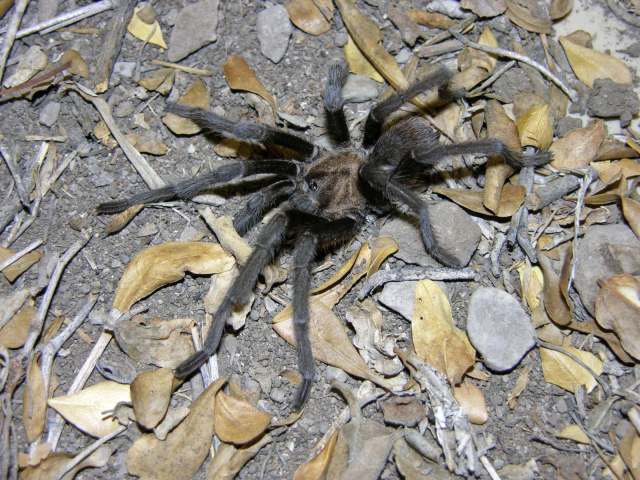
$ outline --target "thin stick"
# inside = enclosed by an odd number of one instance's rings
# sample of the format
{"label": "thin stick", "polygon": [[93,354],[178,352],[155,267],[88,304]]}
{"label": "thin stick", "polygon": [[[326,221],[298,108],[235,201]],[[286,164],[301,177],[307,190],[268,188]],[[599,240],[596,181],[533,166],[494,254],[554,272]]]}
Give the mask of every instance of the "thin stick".
{"label": "thin stick", "polygon": [[30,204],[28,194],[22,181],[22,179],[19,173],[18,168],[12,157],[4,147],[0,145],[0,154],[3,158],[14,180],[19,199],[24,207],[28,209]]}
{"label": "thin stick", "polygon": [[44,242],[41,240],[36,240],[23,249],[1,262],[0,263],[0,272],[17,261],[25,255],[39,246]]}
{"label": "thin stick", "polygon": [[24,13],[29,3],[29,0],[18,0],[15,4],[14,11],[9,24],[7,33],[4,38],[0,55],[0,85],[2,82],[6,63],[15,40],[17,32],[21,22]]}
{"label": "thin stick", "polygon": [[480,456],[480,461],[488,473],[491,479],[494,480],[501,480],[501,478],[489,460],[485,455]]}
{"label": "thin stick", "polygon": [[195,75],[206,76],[212,76],[214,72],[208,70],[185,66],[175,63],[155,59],[150,63],[157,65],[166,67],[171,68]]}
{"label": "thin stick", "polygon": [[127,429],[127,427],[122,425],[113,432],[102,437],[91,444],[81,451],[73,458],[55,478],[55,480],[62,480],[68,472],[72,470],[82,462],[86,458],[104,444],[119,435]]}
{"label": "thin stick", "polygon": [[516,62],[512,60],[502,66],[498,69],[488,78],[470,92],[468,96],[470,97],[474,97],[482,95],[484,90],[497,80],[501,76],[507,71],[514,66]]}
{"label": "thin stick", "polygon": [[559,78],[543,65],[528,57],[506,49],[486,46],[469,40],[455,30],[451,28],[447,30],[452,36],[467,46],[472,48],[502,57],[510,58],[517,61],[528,64],[542,73],[546,77],[559,87],[571,100],[572,102],[576,101],[575,93],[566,86],[560,78]]}
{"label": "thin stick", "polygon": [[572,246],[572,260],[571,269],[568,281],[567,291],[570,291],[574,278],[577,261],[578,241],[580,226],[580,218],[584,204],[587,191],[592,182],[596,177],[595,171],[589,167],[581,182],[581,186],[579,191],[574,214],[575,218],[573,243]]}

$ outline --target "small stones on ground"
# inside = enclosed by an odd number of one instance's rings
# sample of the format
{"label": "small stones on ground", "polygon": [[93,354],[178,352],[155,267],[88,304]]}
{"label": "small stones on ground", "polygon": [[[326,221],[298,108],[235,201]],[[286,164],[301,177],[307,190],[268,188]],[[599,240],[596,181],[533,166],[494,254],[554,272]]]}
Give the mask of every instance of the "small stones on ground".
{"label": "small stones on ground", "polygon": [[272,388],[269,395],[272,400],[277,403],[283,403],[286,401],[287,395],[286,389],[282,387],[275,387],[277,388]]}
{"label": "small stones on ground", "polygon": [[457,265],[463,267],[468,264],[480,241],[481,235],[481,231],[479,227],[461,207],[451,202],[443,201],[429,207],[429,213],[435,238],[443,250],[456,261]]}
{"label": "small stones on ground", "polygon": [[405,282],[391,282],[386,284],[378,298],[378,301],[388,308],[398,313],[411,322],[413,314],[415,299],[415,290],[417,281],[407,281]]}
{"label": "small stones on ground", "polygon": [[378,83],[368,77],[359,75],[349,75],[345,85],[342,91],[343,98],[347,102],[359,103],[368,101],[377,97],[378,95]]}
{"label": "small stones on ground", "polygon": [[399,250],[393,255],[408,263],[416,264],[428,267],[440,266],[434,259],[427,254],[423,245],[417,225],[408,218],[394,217],[383,226],[380,232],[381,235],[385,235],[392,236],[398,244]]}
{"label": "small stones on ground", "polygon": [[39,118],[39,122],[44,125],[48,127],[52,127],[56,122],[60,113],[61,105],[59,102],[52,101],[45,104],[40,113]]}
{"label": "small stones on ground", "polygon": [[129,78],[133,77],[136,65],[136,62],[121,61],[115,63],[113,71],[114,73],[123,77]]}
{"label": "small stones on ground", "polygon": [[328,383],[330,383],[335,380],[342,382],[345,382],[348,378],[346,373],[342,370],[338,368],[331,366],[327,366],[325,373],[325,377]]}
{"label": "small stones on ground", "polygon": [[640,102],[636,93],[631,85],[623,85],[615,82],[610,79],[596,79],[589,95],[587,102],[588,113],[592,116],[607,118],[620,118],[621,126],[624,128],[628,126],[633,116],[640,111]]}
{"label": "small stones on ground", "polygon": [[535,345],[535,331],[527,314],[517,300],[505,292],[496,288],[482,287],[474,292],[470,300],[467,323],[467,331],[470,341],[482,357],[485,365],[491,369],[498,372],[508,371],[514,368],[528,351]]}
{"label": "small stones on ground", "polygon": [[175,24],[171,33],[167,55],[168,60],[172,62],[176,62],[182,59],[206,45],[217,40],[218,6],[220,0],[203,0],[188,5],[181,10],[177,16]]}
{"label": "small stones on ground", "polygon": [[138,231],[136,235],[139,237],[143,237],[155,235],[158,231],[158,230],[157,226],[153,223],[145,223]]}
{"label": "small stones on ground", "polygon": [[414,397],[391,397],[381,403],[385,422],[391,425],[397,426],[414,427],[426,416],[425,406],[418,400]]}
{"label": "small stones on ground", "polygon": [[566,116],[559,120],[556,125],[555,129],[555,133],[557,137],[562,137],[570,131],[579,128],[583,127],[582,119],[574,117]]}
{"label": "small stones on ground", "polygon": [[274,63],[280,62],[284,56],[288,47],[289,39],[292,32],[292,26],[286,9],[281,5],[272,5],[263,10],[258,14],[256,26],[261,53]]}

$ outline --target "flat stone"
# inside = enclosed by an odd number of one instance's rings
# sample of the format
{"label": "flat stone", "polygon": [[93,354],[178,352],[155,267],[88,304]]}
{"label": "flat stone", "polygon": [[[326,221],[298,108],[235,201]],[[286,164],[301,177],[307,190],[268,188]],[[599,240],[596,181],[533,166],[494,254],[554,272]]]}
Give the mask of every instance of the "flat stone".
{"label": "flat stone", "polygon": [[130,62],[123,61],[119,62],[116,62],[114,66],[113,72],[123,77],[129,78],[133,77],[136,65],[136,62]]}
{"label": "flat stone", "polygon": [[604,118],[620,118],[622,127],[627,127],[633,116],[640,111],[640,102],[636,93],[631,85],[625,85],[617,83],[609,79],[596,79],[587,99],[587,107],[589,115]]}
{"label": "flat stone", "polygon": [[204,46],[217,40],[217,34],[218,12],[219,0],[203,0],[188,5],[181,10],[177,16],[174,26],[171,33],[167,55],[168,60],[172,62],[176,62],[186,57]]}
{"label": "flat stone", "polygon": [[606,279],[617,274],[637,272],[640,268],[640,242],[631,229],[623,224],[614,224],[612,225],[594,225],[589,227],[583,238],[579,242],[578,251],[576,257],[576,268],[574,280],[575,287],[584,305],[591,314],[595,315],[595,302],[599,289],[598,281]]}
{"label": "flat stone", "polygon": [[378,97],[378,83],[370,78],[362,75],[349,75],[345,84],[342,90],[343,97],[346,102],[359,103],[365,102]]}
{"label": "flat stone", "polygon": [[52,127],[57,121],[61,107],[61,103],[52,101],[45,104],[41,111],[40,110],[39,121],[40,123],[48,127]]}
{"label": "flat stone", "polygon": [[256,27],[261,53],[275,63],[280,62],[284,56],[288,47],[289,39],[292,32],[292,26],[286,9],[281,5],[272,5],[258,13]]}
{"label": "flat stone", "polygon": [[467,332],[471,342],[481,356],[485,365],[494,371],[501,372],[512,370],[535,344],[535,331],[527,314],[516,299],[502,290],[494,288],[482,287],[473,293],[470,300],[467,322]]}
{"label": "flat stone", "polygon": [[416,281],[407,281],[403,282],[390,282],[384,285],[383,289],[378,298],[378,301],[388,308],[398,313],[410,322],[412,319],[414,308]]}
{"label": "flat stone", "polygon": [[419,231],[417,224],[413,219],[409,218],[394,217],[381,228],[380,235],[388,235],[393,237],[398,244],[399,249],[394,256],[408,263],[429,267],[440,266],[438,262],[426,253]]}

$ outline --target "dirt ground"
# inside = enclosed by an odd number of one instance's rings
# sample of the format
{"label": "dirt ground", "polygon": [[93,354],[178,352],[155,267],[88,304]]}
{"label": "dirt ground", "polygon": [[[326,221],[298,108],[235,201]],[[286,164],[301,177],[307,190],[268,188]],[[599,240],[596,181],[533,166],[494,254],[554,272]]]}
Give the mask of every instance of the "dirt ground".
{"label": "dirt ground", "polygon": [[[24,139],[30,135],[64,135],[67,141],[53,144],[61,158],[77,149],[79,153],[42,202],[37,220],[12,247],[18,249],[43,238],[45,258],[62,252],[80,236],[79,229],[92,230],[93,236],[85,248],[69,263],[60,282],[47,319],[48,325],[58,312],[72,318],[91,291],[100,296],[90,317],[60,351],[54,370],[58,394],[65,392],[100,334],[124,268],[137,253],[148,246],[187,238],[200,231],[204,241],[217,241],[192,203],[182,202],[142,210],[122,231],[112,235],[103,234],[108,218],[95,216],[94,207],[102,202],[127,196],[148,188],[117,146],[111,150],[95,138],[92,131],[99,118],[95,109],[76,94],[53,87],[29,99],[19,99],[0,104],[0,143],[10,147],[24,172],[41,143]],[[329,63],[342,59],[346,30],[337,12],[329,32],[315,37],[294,28],[285,57],[276,65],[260,53],[255,20],[265,1],[220,1],[217,40],[189,56],[183,63],[212,71],[214,75],[202,78],[210,91],[211,107],[219,107],[231,119],[257,119],[256,112],[244,95],[229,89],[221,68],[230,54],[242,55],[284,111],[311,121],[305,133],[313,138],[323,131],[315,120],[324,115],[321,94]],[[601,478],[602,465],[594,448],[554,437],[559,427],[572,422],[571,413],[577,408],[574,395],[544,380],[538,349],[532,349],[512,372],[490,375],[488,381],[470,380],[484,392],[488,417],[486,424],[474,426],[476,434],[494,446],[485,453],[496,470],[536,458],[539,470],[535,478],[557,478],[560,464],[563,478]],[[258,294],[245,326],[238,333],[226,333],[218,357],[220,373],[237,376],[244,386],[260,393],[258,406],[280,417],[287,417],[295,388],[280,373],[296,367],[295,350],[271,329],[271,317],[282,308],[270,297]],[[166,98],[142,90],[132,78],[115,74],[105,97],[115,113],[119,128],[126,132],[136,129],[132,112],[144,112],[147,123],[169,148],[166,156],[145,155],[155,171],[167,182],[185,178],[228,161],[214,154],[212,140],[204,135],[174,136],[161,121]],[[317,379],[302,418],[275,439],[246,464],[237,478],[291,478],[347,403],[329,384],[336,376],[354,387],[362,381],[317,361]],[[202,319],[205,313],[202,300],[209,286],[209,277],[188,274],[183,281],[163,288],[142,301],[149,317]],[[111,11],[80,22],[82,27],[96,27],[98,34],[59,31],[45,36],[31,35],[15,43],[14,55],[38,44],[50,58],[70,48],[77,49],[92,69],[101,48],[101,33],[110,24]],[[476,252],[470,266],[480,273],[477,282],[446,282],[456,325],[464,329],[469,298],[479,286],[503,285],[501,280],[491,276],[489,256]],[[375,237],[389,216],[371,216],[355,241],[318,258],[318,264],[328,263],[329,267],[313,277],[315,286],[331,275],[365,241]],[[575,344],[607,358],[606,381],[625,388],[638,380],[638,370],[621,364],[596,337],[572,333]],[[127,450],[140,433],[134,422],[125,433],[111,442],[118,447],[104,468],[84,470],[77,479],[129,478],[125,464]],[[359,8],[383,26],[383,45],[394,55],[404,48],[399,33],[386,16],[388,1],[356,2]],[[112,340],[99,364],[124,382],[132,381],[132,373],[149,367],[131,360]],[[151,60],[164,57],[162,51],[150,45],[141,50],[141,42],[127,33],[118,61],[139,63],[142,74],[152,69]],[[384,318],[384,332],[397,337],[399,346],[410,346],[410,323],[397,313],[380,305]],[[75,453],[94,440],[67,423],[59,443],[59,450]],[[183,1],[151,2],[166,33]],[[232,215],[241,208],[243,196],[224,188],[214,212]],[[22,386],[13,397],[18,451],[25,451],[28,445],[22,423]],[[598,433],[615,432],[629,407],[628,401],[616,402]],[[58,120],[50,129],[38,122],[42,107],[53,100],[62,104]],[[513,409],[507,406],[507,397],[524,369],[531,368],[529,382]],[[0,296],[7,296],[17,286],[36,283],[37,268],[30,269],[14,284],[0,278]],[[12,196],[12,179],[4,163],[0,161],[0,191],[4,200]],[[347,106],[347,118],[355,119],[374,104],[370,101]],[[589,410],[602,402],[602,392],[598,389],[578,402]],[[178,71],[171,100],[195,78]],[[524,258],[521,250],[505,251],[500,263],[505,268]],[[624,40],[640,37],[640,29],[625,24],[615,34]],[[293,289],[288,282],[272,288],[275,298],[291,299]],[[365,416],[383,422],[380,404],[375,402],[364,409]],[[342,320],[357,291],[346,296],[334,310]],[[389,459],[380,479],[402,478],[396,466]],[[38,2],[31,2],[22,24],[35,22]],[[60,1],[59,13],[87,3],[79,1]],[[401,2],[403,7],[423,8],[430,2],[417,0]],[[95,370],[87,384],[91,385],[106,378]],[[404,266],[404,261],[393,257],[386,263],[392,268]],[[594,0],[592,8],[612,16],[605,6]],[[291,265],[288,252],[279,259],[283,268]],[[489,478],[488,472],[479,467],[477,478]],[[500,18],[486,22],[491,26],[505,20]],[[249,244],[255,239],[255,230],[248,235]],[[196,478],[206,478],[203,467]],[[517,277],[511,277],[518,293]],[[509,36],[501,32],[498,41]],[[182,391],[188,397],[191,386]],[[582,25],[588,32],[593,25]]]}

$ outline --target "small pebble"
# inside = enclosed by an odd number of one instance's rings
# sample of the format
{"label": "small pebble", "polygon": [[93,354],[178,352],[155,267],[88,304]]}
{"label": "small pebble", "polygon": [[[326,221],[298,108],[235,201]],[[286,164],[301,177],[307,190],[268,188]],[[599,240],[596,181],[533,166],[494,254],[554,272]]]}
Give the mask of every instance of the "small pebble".
{"label": "small pebble", "polygon": [[384,285],[383,289],[377,300],[387,307],[403,316],[406,320],[411,321],[413,315],[415,299],[415,290],[417,281],[407,281],[405,282],[390,282]]}
{"label": "small pebble", "polygon": [[396,61],[400,64],[404,64],[411,58],[412,54],[411,50],[407,48],[402,48],[398,53],[396,56]]}
{"label": "small pebble", "polygon": [[44,125],[48,127],[52,127],[57,121],[61,107],[61,103],[52,101],[45,104],[40,113],[39,118],[39,122]]}
{"label": "small pebble", "polygon": [[144,237],[154,235],[158,232],[158,229],[156,225],[152,223],[146,223],[139,229],[136,235],[139,237]]}
{"label": "small pebble", "polygon": [[336,47],[341,48],[348,43],[348,35],[346,31],[340,31],[335,34],[334,43]]}
{"label": "small pebble", "polygon": [[201,1],[187,5],[179,12],[175,20],[175,24],[171,33],[167,55],[168,60],[172,62],[176,62],[182,59],[206,45],[217,40],[218,8],[219,4],[219,0],[201,0]]}
{"label": "small pebble", "polygon": [[286,390],[283,388],[278,387],[276,388],[272,388],[270,393],[269,395],[272,400],[277,403],[281,403],[285,402],[286,398]]}
{"label": "small pebble", "polygon": [[378,83],[368,77],[359,75],[349,75],[349,76],[342,90],[342,94],[345,101],[348,102],[359,103],[368,101],[377,97],[378,95]]}
{"label": "small pebble", "polygon": [[256,27],[261,53],[274,63],[280,62],[284,56],[288,47],[289,39],[292,32],[292,26],[286,9],[281,5],[272,5],[258,13]]}
{"label": "small pebble", "polygon": [[122,77],[131,78],[133,75],[135,70],[136,62],[129,62],[123,61],[121,62],[116,62],[113,69],[114,73],[119,75]]}

